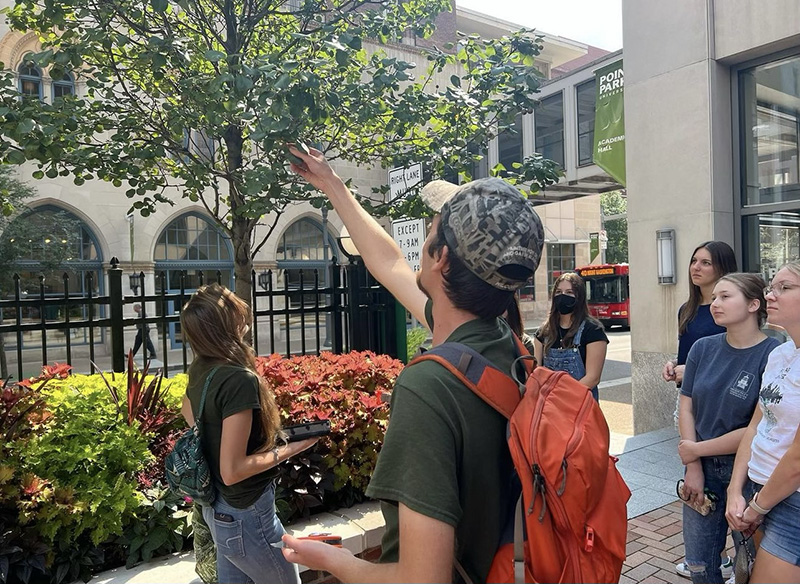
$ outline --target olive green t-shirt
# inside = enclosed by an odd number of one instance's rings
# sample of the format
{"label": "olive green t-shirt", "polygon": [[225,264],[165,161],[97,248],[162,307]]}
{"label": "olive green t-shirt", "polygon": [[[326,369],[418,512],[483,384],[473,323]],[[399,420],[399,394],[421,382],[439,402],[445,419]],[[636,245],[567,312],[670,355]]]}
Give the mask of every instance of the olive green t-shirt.
{"label": "olive green t-shirt", "polygon": [[[456,530],[456,557],[474,582],[485,582],[500,539],[502,523],[507,514],[512,464],[506,440],[507,421],[442,366],[432,361],[425,361],[404,369],[398,378],[392,395],[390,420],[382,449],[367,492],[368,496],[381,500],[386,527],[382,543],[381,562],[396,562],[399,558],[398,502],[415,511],[453,526]],[[496,319],[471,321],[459,326],[446,341],[464,343],[479,352],[503,372],[510,372],[516,354],[510,328]]]}
{"label": "olive green t-shirt", "polygon": [[[271,469],[229,486],[223,483],[219,469],[222,422],[225,418],[245,410],[252,410],[253,422],[247,446],[247,455],[251,454],[265,443],[260,418],[259,383],[257,375],[251,371],[236,365],[222,365],[215,373],[209,385],[202,417],[201,440],[203,451],[210,468],[218,492],[231,507],[246,508],[253,504],[261,495],[275,476],[275,471]],[[198,413],[204,384],[208,374],[216,364],[202,358],[196,358],[189,367],[187,392],[194,414]]]}

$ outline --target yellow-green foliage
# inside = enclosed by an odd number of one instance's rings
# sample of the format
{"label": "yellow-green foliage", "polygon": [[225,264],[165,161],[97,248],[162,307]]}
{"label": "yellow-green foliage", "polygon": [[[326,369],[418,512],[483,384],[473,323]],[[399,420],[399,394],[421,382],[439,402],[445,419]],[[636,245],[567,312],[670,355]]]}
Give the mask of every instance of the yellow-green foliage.
{"label": "yellow-green foliage", "polygon": [[128,425],[110,398],[108,390],[100,376],[75,375],[63,380],[51,380],[41,389],[52,416],[18,451],[21,473],[30,473],[49,482],[61,497],[48,505],[37,505],[21,514],[21,522],[35,521],[41,535],[52,542],[57,538],[76,538],[87,531],[95,545],[104,542],[111,534],[120,534],[125,520],[141,504],[142,496],[137,491],[136,475],[151,459],[147,437],[142,435],[136,426]]}

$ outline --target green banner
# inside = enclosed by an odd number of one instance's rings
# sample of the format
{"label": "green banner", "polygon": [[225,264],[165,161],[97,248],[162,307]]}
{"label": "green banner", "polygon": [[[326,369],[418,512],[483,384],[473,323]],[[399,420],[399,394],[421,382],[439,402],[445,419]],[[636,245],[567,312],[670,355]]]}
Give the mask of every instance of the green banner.
{"label": "green banner", "polygon": [[599,232],[593,232],[589,234],[590,244],[590,258],[589,263],[593,262],[600,252]]}
{"label": "green banner", "polygon": [[596,71],[596,105],[593,161],[619,183],[625,187],[626,181],[625,158],[625,138],[623,94],[624,82],[623,61],[620,60]]}

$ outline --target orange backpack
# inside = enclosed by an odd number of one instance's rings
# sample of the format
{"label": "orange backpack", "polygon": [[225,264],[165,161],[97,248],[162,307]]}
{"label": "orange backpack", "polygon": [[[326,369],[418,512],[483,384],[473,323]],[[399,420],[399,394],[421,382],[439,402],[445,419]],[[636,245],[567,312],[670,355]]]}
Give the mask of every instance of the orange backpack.
{"label": "orange backpack", "polygon": [[[443,343],[411,361],[433,360],[441,364],[496,410],[509,419],[508,444],[522,490],[522,508],[506,519],[505,542],[501,540],[487,579],[491,583],[515,583],[515,559],[524,561],[524,581],[530,583],[607,583],[619,581],[626,550],[628,488],[615,465],[617,458],[609,455],[609,430],[603,414],[589,389],[564,372],[531,366],[531,356],[519,358],[526,364],[527,381],[523,384],[497,369],[484,357],[469,347],[458,343]],[[523,534],[522,552],[514,547],[514,531]],[[465,580],[470,581],[457,563],[456,568]]]}

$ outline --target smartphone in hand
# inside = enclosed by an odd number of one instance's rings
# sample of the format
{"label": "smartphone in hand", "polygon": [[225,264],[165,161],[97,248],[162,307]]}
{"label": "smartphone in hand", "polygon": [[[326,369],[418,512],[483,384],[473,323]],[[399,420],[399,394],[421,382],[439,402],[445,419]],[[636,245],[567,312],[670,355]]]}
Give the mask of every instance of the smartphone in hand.
{"label": "smartphone in hand", "polygon": [[283,430],[286,436],[288,442],[294,442],[303,440],[314,437],[324,436],[329,434],[331,430],[330,420],[320,420],[322,421],[312,422],[294,425],[284,427]]}

